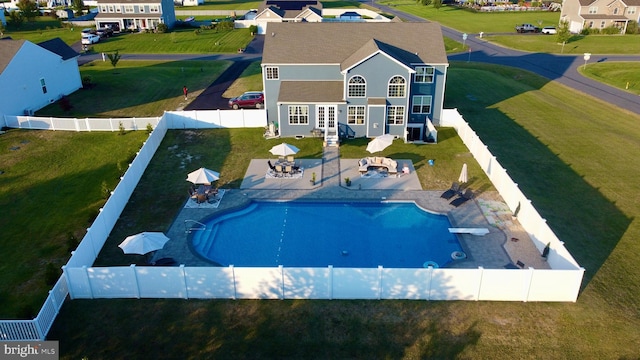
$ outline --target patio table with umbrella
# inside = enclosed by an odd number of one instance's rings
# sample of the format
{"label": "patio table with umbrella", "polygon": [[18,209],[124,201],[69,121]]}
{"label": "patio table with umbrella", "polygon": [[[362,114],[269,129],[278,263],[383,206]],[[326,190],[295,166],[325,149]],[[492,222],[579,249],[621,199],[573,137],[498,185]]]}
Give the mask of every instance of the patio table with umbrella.
{"label": "patio table with umbrella", "polygon": [[194,184],[210,184],[215,181],[219,179],[220,174],[218,172],[202,167],[190,173],[189,173],[186,180],[191,182]]}
{"label": "patio table with umbrella", "polygon": [[458,180],[459,183],[466,183],[468,180],[468,174],[467,165],[468,164],[464,163]]}
{"label": "patio table with umbrella", "polygon": [[283,156],[287,156],[296,154],[299,150],[298,148],[292,145],[286,143],[282,143],[271,148],[270,151],[273,155]]}
{"label": "patio table with umbrella", "polygon": [[123,242],[118,245],[123,251],[126,254],[135,254],[144,255],[163,248],[166,243],[169,239],[163,232],[143,232],[134,235],[128,236]]}
{"label": "patio table with umbrella", "polygon": [[381,151],[392,144],[396,136],[389,134],[385,134],[380,136],[376,137],[368,143],[366,150],[371,153],[373,153]]}

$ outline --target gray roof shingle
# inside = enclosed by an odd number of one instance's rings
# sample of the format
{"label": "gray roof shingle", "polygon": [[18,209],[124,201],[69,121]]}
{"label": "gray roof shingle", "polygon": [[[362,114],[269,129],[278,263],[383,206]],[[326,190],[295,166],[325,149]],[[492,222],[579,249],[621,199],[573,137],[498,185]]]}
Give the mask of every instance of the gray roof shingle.
{"label": "gray roof shingle", "polygon": [[37,45],[58,55],[62,57],[63,61],[80,55],[63,41],[61,38],[54,38],[54,39],[39,43]]}
{"label": "gray roof shingle", "polygon": [[342,98],[343,90],[343,81],[282,81],[280,87],[278,101],[292,103],[298,102],[305,103],[313,102],[314,103],[345,103]]}
{"label": "gray roof shingle", "polygon": [[0,74],[2,73],[25,42],[27,40],[22,40],[2,39],[0,42]]}
{"label": "gray roof shingle", "polygon": [[441,29],[437,23],[409,22],[398,23],[391,22],[387,23],[268,23],[263,56],[263,64],[271,65],[282,64],[340,64],[343,69],[355,64],[378,50],[387,53],[406,65],[415,64],[448,64]]}

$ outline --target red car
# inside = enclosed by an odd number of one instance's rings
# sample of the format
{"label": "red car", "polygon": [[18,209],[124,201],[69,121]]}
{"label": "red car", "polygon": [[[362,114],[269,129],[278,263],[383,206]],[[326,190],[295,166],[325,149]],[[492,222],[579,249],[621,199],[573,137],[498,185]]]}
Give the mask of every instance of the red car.
{"label": "red car", "polygon": [[228,103],[230,107],[234,109],[243,108],[257,108],[259,109],[263,107],[264,103],[264,94],[261,92],[246,92],[240,96],[230,99]]}

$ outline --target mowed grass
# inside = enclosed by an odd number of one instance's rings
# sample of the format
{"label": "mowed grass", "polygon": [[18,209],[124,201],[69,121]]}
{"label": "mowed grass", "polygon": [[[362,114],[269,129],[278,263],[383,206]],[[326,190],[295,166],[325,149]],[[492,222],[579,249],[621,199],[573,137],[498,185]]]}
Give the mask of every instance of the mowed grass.
{"label": "mowed grass", "polygon": [[578,35],[572,36],[570,40],[564,44],[558,43],[556,35],[528,34],[523,34],[517,35],[489,35],[485,37],[487,41],[493,42],[508,47],[533,52],[564,54],[581,55],[585,53],[600,54],[625,54],[636,55],[640,53],[640,35],[626,35],[622,36],[612,35],[590,35],[586,36]]}
{"label": "mowed grass", "polygon": [[[572,359],[633,359],[639,356],[640,330],[639,302],[640,272],[635,265],[635,257],[640,251],[639,236],[640,167],[631,166],[640,155],[640,117],[521,70],[482,64],[452,63],[448,75],[446,108],[457,107],[542,214],[586,271],[583,289],[576,303],[376,301],[164,300],[75,300],[66,302],[50,334],[50,339],[61,340],[61,359],[92,358],[305,358]],[[230,129],[228,134],[216,134],[205,151],[213,159],[205,164],[237,172],[222,181],[234,187],[243,169],[233,170],[226,165],[243,163],[252,150],[240,147],[241,155],[235,155],[234,136],[243,136],[262,152],[271,145],[254,135],[234,135]],[[186,132],[170,132],[153,161],[168,162],[167,169],[175,170],[174,155],[164,149],[176,144],[186,148]],[[421,146],[418,154],[400,147],[388,151],[429,159],[438,147],[459,141],[446,129],[441,129],[438,144]],[[342,146],[342,156],[362,154],[364,144],[355,140]],[[140,225],[134,220],[135,207],[128,207],[129,224]],[[320,148],[304,149],[305,156],[319,156]],[[438,157],[434,169],[455,161]],[[192,145],[204,142],[205,138],[194,137],[189,140]],[[142,203],[137,214],[144,214],[150,206]],[[145,175],[145,183],[160,179]],[[166,219],[156,228],[162,228],[171,221]],[[427,167],[418,168],[421,177]]]}
{"label": "mowed grass", "polygon": [[90,77],[92,86],[79,90],[67,97],[73,107],[70,111],[64,111],[58,102],[50,105],[38,111],[36,116],[79,117],[131,117],[162,116],[164,111],[172,111],[185,106],[189,100],[185,101],[181,87],[186,85],[190,93],[190,99],[194,99],[212,83],[231,63],[227,61],[151,61],[121,60],[114,69],[109,61],[95,61],[80,67],[81,78]]}
{"label": "mowed grass", "polygon": [[477,33],[482,32],[489,33],[498,32],[515,33],[515,25],[521,23],[531,23],[537,26],[541,21],[541,26],[557,26],[561,12],[473,12],[452,6],[442,6],[440,9],[436,9],[432,6],[425,6],[410,0],[383,0],[378,3],[433,21],[438,22],[444,26],[468,33]]}
{"label": "mowed grass", "polygon": [[92,46],[91,51],[111,53],[117,51],[121,54],[155,53],[160,54],[193,53],[236,53],[238,48],[245,48],[253,38],[249,29],[218,30],[206,30],[196,33],[196,28],[185,29],[181,28],[165,33],[140,33],[122,34],[100,41]]}
{"label": "mowed grass", "polygon": [[[223,0],[207,0],[203,4],[196,7],[188,6],[176,6],[175,10],[185,11],[196,10],[194,11],[207,10],[231,10],[235,11],[240,10],[248,10],[260,8],[262,1],[242,0],[235,1]],[[346,7],[357,8],[361,7],[361,3],[354,1],[332,0],[322,1],[323,8],[341,8]],[[236,15],[239,16],[244,15],[243,13],[237,12]]]}
{"label": "mowed grass", "polygon": [[0,262],[0,319],[31,318],[37,315],[52,285],[45,283],[45,270],[49,263],[58,275],[75,247],[73,237],[80,241],[106,199],[106,190],[112,190],[147,137],[146,131],[129,132],[124,135],[106,132],[84,133],[57,131],[41,131],[11,130],[0,136],[0,212],[0,226],[2,233],[0,244],[0,253],[7,261]]}
{"label": "mowed grass", "polygon": [[15,27],[7,16],[7,20],[8,24],[3,32],[4,36],[8,36],[15,40],[25,39],[37,44],[37,43],[49,40],[54,38],[59,37],[66,43],[70,45],[81,40],[81,28],[65,27],[60,20],[57,20],[47,16],[36,17],[32,22],[25,21],[20,27]]}
{"label": "mowed grass", "polygon": [[588,52],[595,54],[629,54],[634,55],[640,53],[640,35],[592,35],[586,36],[578,35],[574,36],[563,46],[557,43],[557,37],[553,35],[531,34],[516,34],[514,25],[522,23],[530,23],[540,27],[549,26],[558,26],[560,12],[473,12],[452,6],[443,6],[438,10],[431,6],[418,5],[415,1],[401,0],[380,1],[380,3],[441,24],[459,31],[474,34],[485,33],[483,38],[506,47],[532,52],[575,54],[581,54]]}
{"label": "mowed grass", "polygon": [[257,61],[251,63],[243,72],[221,96],[225,98],[237,97],[247,91],[262,91],[263,89],[261,61]]}
{"label": "mowed grass", "polygon": [[581,66],[578,70],[582,75],[632,93],[640,95],[640,63],[636,62],[603,62],[599,63],[592,63],[585,67]]}

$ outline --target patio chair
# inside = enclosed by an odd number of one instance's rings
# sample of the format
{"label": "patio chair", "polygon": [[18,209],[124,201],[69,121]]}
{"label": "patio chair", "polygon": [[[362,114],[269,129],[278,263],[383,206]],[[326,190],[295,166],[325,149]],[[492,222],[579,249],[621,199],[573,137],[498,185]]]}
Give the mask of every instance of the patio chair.
{"label": "patio chair", "polygon": [[271,170],[275,171],[275,166],[273,165],[272,164],[270,160],[268,160],[268,165]]}
{"label": "patio chair", "polygon": [[446,190],[441,196],[441,198],[448,200],[452,198],[460,192],[460,186],[458,182],[453,182],[450,188],[451,189]]}
{"label": "patio chair", "polygon": [[282,177],[284,174],[282,165],[275,165],[275,173],[277,177]]}
{"label": "patio chair", "polygon": [[290,163],[293,163],[294,161],[294,156],[287,156],[286,161]]}
{"label": "patio chair", "polygon": [[293,170],[291,165],[286,165],[284,171],[284,173],[290,176],[293,175]]}
{"label": "patio chair", "polygon": [[190,199],[192,200],[196,200],[197,198],[197,194],[194,188],[192,186],[188,191]]}
{"label": "patio chair", "polygon": [[449,203],[455,207],[458,207],[474,197],[473,191],[470,189],[466,189],[466,191],[459,197]]}

